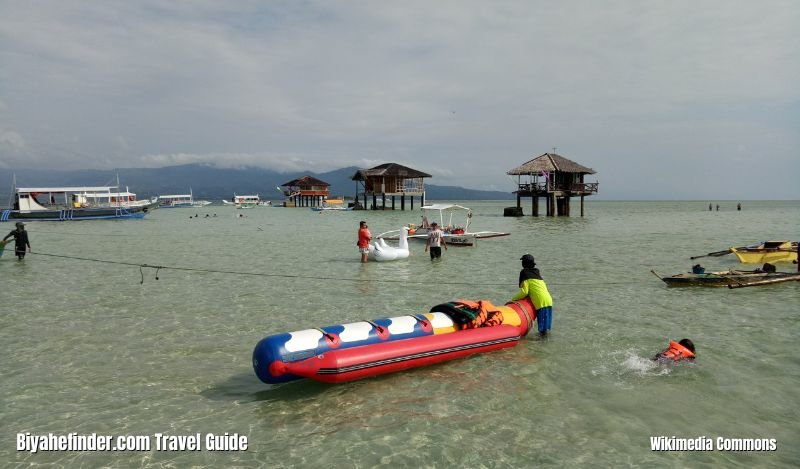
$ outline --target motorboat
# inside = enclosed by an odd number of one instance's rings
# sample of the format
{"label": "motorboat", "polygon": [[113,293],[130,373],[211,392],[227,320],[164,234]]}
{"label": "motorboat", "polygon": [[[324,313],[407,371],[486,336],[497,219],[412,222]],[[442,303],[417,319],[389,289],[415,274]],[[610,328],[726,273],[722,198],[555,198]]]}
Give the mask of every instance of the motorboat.
{"label": "motorboat", "polygon": [[190,188],[190,194],[164,195],[160,195],[158,198],[160,208],[196,208],[206,206],[211,204],[211,201],[201,200],[195,200],[192,192]]}
{"label": "motorboat", "polygon": [[138,200],[136,195],[127,188],[123,191],[116,186],[30,187],[17,187],[14,183],[13,202],[11,208],[0,210],[0,221],[52,221],[120,218],[143,218],[147,212],[158,207],[158,199],[154,197],[150,199]]}
{"label": "motorboat", "polygon": [[231,201],[223,200],[224,205],[231,205],[238,209],[249,209],[261,206],[272,206],[271,201],[267,200],[262,200],[258,194],[254,195],[239,195],[235,194]]}
{"label": "motorboat", "polygon": [[691,272],[682,273],[670,276],[662,276],[651,270],[652,273],[670,287],[698,286],[707,287],[717,287],[744,286],[754,283],[767,283],[767,281],[775,282],[783,280],[796,280],[800,281],[800,273],[782,272],[758,269],[754,270],[735,270],[706,272],[703,268],[695,269]]}
{"label": "motorboat", "polygon": [[[444,238],[448,245],[463,246],[473,246],[477,244],[477,240],[482,239],[501,237],[511,235],[507,232],[485,231],[473,232],[469,231],[473,215],[472,210],[464,206],[453,204],[431,204],[420,208],[423,212],[421,225],[411,224],[407,225],[409,232],[409,239],[418,239],[425,240],[432,229],[432,223],[436,222],[444,234]],[[378,235],[375,237],[391,240],[399,239],[400,230],[392,230]]]}
{"label": "motorboat", "polygon": [[353,207],[346,206],[344,198],[326,198],[320,206],[310,207],[312,211],[320,212],[331,211],[352,211]]}

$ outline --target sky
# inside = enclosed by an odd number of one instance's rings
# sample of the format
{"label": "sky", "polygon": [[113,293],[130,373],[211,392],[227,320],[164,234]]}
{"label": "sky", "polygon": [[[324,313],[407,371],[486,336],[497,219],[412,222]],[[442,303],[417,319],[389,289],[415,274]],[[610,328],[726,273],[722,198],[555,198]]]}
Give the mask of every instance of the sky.
{"label": "sky", "polygon": [[257,166],[282,171],[325,171],[351,166],[366,168],[393,161],[433,175],[426,183],[513,192],[516,184],[505,172],[546,152],[554,152],[597,171],[586,180],[599,182],[598,198],[647,200],[800,199],[800,2],[792,0],[558,1],[300,1],[50,0],[28,1],[0,0],[0,175],[21,168],[62,169],[104,169],[208,163],[223,167]]}

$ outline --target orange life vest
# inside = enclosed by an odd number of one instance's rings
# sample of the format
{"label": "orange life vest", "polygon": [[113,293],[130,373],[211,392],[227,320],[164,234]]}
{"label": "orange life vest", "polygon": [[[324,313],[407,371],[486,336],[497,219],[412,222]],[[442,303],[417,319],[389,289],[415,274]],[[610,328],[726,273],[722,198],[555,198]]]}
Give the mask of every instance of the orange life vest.
{"label": "orange life vest", "polygon": [[500,310],[490,302],[487,300],[479,300],[477,301],[458,299],[454,303],[465,306],[477,312],[475,319],[464,324],[463,328],[468,329],[482,327],[489,327],[502,324],[502,314]]}
{"label": "orange life vest", "polygon": [[675,361],[678,361],[682,359],[695,358],[695,354],[687,348],[680,344],[674,341],[670,341],[668,349],[658,355],[662,357],[671,359]]}

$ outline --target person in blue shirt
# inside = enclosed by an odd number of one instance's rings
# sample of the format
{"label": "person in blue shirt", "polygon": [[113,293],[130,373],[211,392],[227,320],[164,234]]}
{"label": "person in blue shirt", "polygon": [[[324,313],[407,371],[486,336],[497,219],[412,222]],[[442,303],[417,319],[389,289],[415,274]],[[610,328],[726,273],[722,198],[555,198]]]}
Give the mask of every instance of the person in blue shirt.
{"label": "person in blue shirt", "polygon": [[520,272],[519,277],[519,290],[512,299],[515,301],[527,297],[529,297],[536,310],[536,318],[538,330],[541,336],[546,336],[552,325],[552,312],[553,300],[543,279],[535,263],[534,257],[530,254],[525,254],[520,258],[523,268]]}

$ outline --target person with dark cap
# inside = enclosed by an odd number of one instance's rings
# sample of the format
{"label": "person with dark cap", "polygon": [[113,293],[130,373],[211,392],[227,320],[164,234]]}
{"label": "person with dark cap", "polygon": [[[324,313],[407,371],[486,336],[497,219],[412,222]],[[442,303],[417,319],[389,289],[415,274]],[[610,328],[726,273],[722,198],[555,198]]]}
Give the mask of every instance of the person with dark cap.
{"label": "person with dark cap", "polygon": [[541,336],[546,336],[552,325],[552,312],[553,300],[544,281],[541,276],[539,270],[536,266],[534,257],[530,254],[525,254],[520,258],[523,268],[520,272],[519,277],[519,290],[511,300],[515,301],[529,296],[536,310],[536,319],[539,332]]}
{"label": "person with dark cap", "polygon": [[26,252],[25,251],[26,245],[30,253],[31,249],[28,236],[28,232],[25,230],[23,222],[16,222],[16,229],[12,231],[1,240],[4,242],[9,238],[13,237],[15,240],[15,254],[21,261],[25,256]]}

